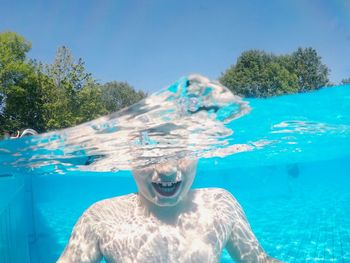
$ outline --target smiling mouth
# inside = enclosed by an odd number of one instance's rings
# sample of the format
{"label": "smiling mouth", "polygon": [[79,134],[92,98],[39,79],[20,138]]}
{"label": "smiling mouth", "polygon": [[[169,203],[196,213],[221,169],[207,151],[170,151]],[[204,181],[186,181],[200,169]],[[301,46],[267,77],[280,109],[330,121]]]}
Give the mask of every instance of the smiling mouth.
{"label": "smiling mouth", "polygon": [[173,196],[177,191],[178,190],[181,183],[181,181],[176,181],[178,182],[152,182],[152,184],[155,189],[160,195],[170,197],[168,196]]}

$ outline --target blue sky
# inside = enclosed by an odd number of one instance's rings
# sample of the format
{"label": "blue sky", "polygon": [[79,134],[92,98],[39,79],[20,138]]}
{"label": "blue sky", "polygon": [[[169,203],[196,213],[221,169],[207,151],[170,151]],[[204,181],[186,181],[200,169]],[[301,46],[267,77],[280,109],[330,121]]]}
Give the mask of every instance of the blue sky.
{"label": "blue sky", "polygon": [[14,31],[22,35],[33,44],[29,56],[48,63],[52,62],[57,48],[62,45],[68,46],[72,51],[75,58],[81,57],[86,62],[87,70],[101,82],[115,80],[128,82],[136,88],[151,92],[166,86],[180,77],[192,73],[199,73],[215,79],[236,60],[242,51],[249,49],[259,49],[278,54],[289,53],[300,47],[314,47],[323,58],[323,62],[331,68],[330,80],[336,83],[350,76],[350,0],[298,0],[270,1],[256,0],[246,1],[224,0],[208,1],[184,0],[140,0],[60,1],[8,1],[0,0],[0,31]]}

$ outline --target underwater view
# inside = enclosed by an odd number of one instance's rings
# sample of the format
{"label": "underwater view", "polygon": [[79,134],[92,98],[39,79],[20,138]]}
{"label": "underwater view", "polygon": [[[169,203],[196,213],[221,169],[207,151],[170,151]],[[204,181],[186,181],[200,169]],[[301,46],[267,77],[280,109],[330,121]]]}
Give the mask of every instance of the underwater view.
{"label": "underwater view", "polygon": [[[267,254],[284,262],[350,262],[350,85],[326,87],[316,91],[268,98],[240,98],[218,83],[199,75],[189,75],[133,105],[117,112],[70,128],[37,135],[0,141],[0,263],[23,262],[56,262],[66,247],[75,224],[84,211],[97,201],[138,192],[131,170],[185,158],[198,159],[197,170],[192,189],[205,188],[223,188],[232,194],[240,204],[255,235]],[[220,256],[219,262],[234,262],[225,248]]]}

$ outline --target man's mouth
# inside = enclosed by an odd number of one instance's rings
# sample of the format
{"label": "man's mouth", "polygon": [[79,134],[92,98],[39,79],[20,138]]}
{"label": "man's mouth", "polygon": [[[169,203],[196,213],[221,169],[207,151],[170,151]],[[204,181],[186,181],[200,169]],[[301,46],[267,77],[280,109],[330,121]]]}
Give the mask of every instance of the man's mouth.
{"label": "man's mouth", "polygon": [[155,189],[160,195],[170,197],[168,196],[173,196],[177,191],[178,190],[181,183],[181,181],[176,181],[178,182],[152,182],[152,184]]}

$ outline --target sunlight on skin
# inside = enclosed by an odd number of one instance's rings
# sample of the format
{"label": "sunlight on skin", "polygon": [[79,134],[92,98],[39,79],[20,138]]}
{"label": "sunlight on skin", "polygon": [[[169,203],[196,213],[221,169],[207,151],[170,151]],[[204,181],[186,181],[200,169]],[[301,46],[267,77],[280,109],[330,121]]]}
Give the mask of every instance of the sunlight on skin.
{"label": "sunlight on skin", "polygon": [[99,262],[103,256],[107,262],[219,262],[222,251],[225,247],[236,262],[281,262],[267,256],[254,235],[239,204],[233,196],[224,189],[212,188],[189,190],[196,174],[197,161],[192,159],[181,159],[153,165],[140,169],[134,169],[133,174],[140,193],[103,200],[94,204],[84,212],[76,224],[68,244],[58,262]]}

